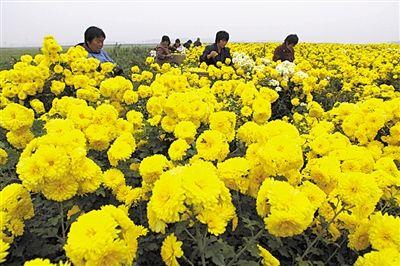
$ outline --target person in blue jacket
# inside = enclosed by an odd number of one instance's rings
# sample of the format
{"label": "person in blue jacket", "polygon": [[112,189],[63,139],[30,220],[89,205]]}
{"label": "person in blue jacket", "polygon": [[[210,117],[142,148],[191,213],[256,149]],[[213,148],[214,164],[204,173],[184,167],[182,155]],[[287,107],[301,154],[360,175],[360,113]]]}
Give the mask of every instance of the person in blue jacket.
{"label": "person in blue jacket", "polygon": [[104,42],[106,36],[103,30],[97,27],[93,26],[92,26],[88,28],[87,28],[84,34],[84,42],[82,46],[86,49],[89,54],[88,57],[93,57],[97,59],[102,63],[106,62],[110,62],[114,63],[114,61],[103,48]]}
{"label": "person in blue jacket", "polygon": [[[90,26],[92,27],[87,28],[84,34],[84,43],[77,44],[83,46],[88,53],[88,56],[98,59],[102,63],[106,62],[110,62],[116,64],[112,58],[108,54],[103,48],[104,42],[106,36],[103,30],[94,26]],[[116,65],[114,71],[114,75],[119,75],[123,73],[121,66]]]}

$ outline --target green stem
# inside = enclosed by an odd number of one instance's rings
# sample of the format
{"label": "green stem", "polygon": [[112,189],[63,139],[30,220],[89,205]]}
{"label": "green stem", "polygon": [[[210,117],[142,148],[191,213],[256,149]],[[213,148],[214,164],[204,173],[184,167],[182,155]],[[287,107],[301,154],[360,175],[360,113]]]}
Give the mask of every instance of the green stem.
{"label": "green stem", "polygon": [[240,195],[239,191],[236,191],[236,194],[239,212],[239,217],[241,217],[242,211],[241,204]]}
{"label": "green stem", "polygon": [[235,255],[227,265],[227,266],[231,266],[248,248],[248,246],[258,239],[261,236],[264,231],[264,229],[261,229],[247,244],[237,253]]}
{"label": "green stem", "polygon": [[61,224],[62,236],[64,244],[66,243],[66,238],[64,220],[63,206],[62,202],[59,203],[60,211]]}
{"label": "green stem", "polygon": [[194,234],[189,233],[191,232],[187,230],[187,228],[184,229],[184,230],[190,237],[194,242],[197,242],[197,239],[192,235]]}
{"label": "green stem", "polygon": [[186,262],[192,266],[194,266],[194,265],[184,254],[182,257]]}
{"label": "green stem", "polygon": [[387,212],[387,207],[389,206],[389,202],[387,201],[386,200],[384,204],[382,208],[381,206],[381,212],[384,213],[385,213],[386,210]]}
{"label": "green stem", "polygon": [[335,250],[330,256],[325,263],[327,265],[329,261],[330,261],[340,248],[343,244],[346,239],[347,238],[343,238],[343,239],[336,249]]}
{"label": "green stem", "polygon": [[[323,237],[322,233],[320,233],[307,248],[303,254],[300,258],[300,262],[301,260],[302,262],[305,257],[310,251],[313,246]],[[327,229],[328,230],[330,225],[331,225],[341,212],[345,210],[345,207],[343,207],[337,212],[335,212],[335,214],[332,218],[327,224],[325,229]]]}
{"label": "green stem", "polygon": [[205,253],[205,242],[199,229],[199,227],[197,223],[196,224],[196,236],[197,244],[199,248],[200,254],[201,256],[202,266],[206,266]]}

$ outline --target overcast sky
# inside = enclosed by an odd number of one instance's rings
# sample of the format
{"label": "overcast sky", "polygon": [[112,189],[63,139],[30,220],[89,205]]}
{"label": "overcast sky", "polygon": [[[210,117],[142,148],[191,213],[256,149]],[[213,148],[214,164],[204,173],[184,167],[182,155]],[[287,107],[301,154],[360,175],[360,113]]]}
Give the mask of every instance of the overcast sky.
{"label": "overcast sky", "polygon": [[170,36],[171,40],[178,38],[184,41],[198,37],[205,41],[213,41],[216,31],[223,29],[230,33],[231,41],[282,41],[287,34],[297,33],[301,41],[310,42],[341,42],[350,43],[395,42],[400,40],[400,1],[341,1],[266,1],[256,0],[244,1],[235,0],[197,1],[183,0],[169,1],[136,1],[120,0],[112,1],[92,0],[78,1],[44,0],[40,1],[1,0],[1,47],[40,46],[45,35],[53,34],[61,45],[75,44],[83,40],[83,33],[88,26],[94,25],[103,29],[107,35],[106,44],[121,43],[155,43],[165,34]]}

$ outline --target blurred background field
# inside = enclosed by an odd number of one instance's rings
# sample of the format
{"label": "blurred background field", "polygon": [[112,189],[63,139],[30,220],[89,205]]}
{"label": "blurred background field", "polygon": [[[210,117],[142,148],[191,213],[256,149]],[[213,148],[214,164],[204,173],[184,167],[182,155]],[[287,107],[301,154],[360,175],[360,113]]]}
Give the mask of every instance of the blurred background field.
{"label": "blurred background field", "polygon": [[[149,54],[150,50],[155,48],[157,44],[115,44],[113,45],[105,45],[104,48],[117,63],[123,68],[125,73],[134,65],[138,65],[139,67],[143,67],[146,58]],[[33,55],[40,53],[40,47],[21,47],[19,48],[0,48],[0,70],[11,69],[14,64],[19,61],[21,56],[26,54]],[[71,46],[63,46],[63,50],[65,51]]]}

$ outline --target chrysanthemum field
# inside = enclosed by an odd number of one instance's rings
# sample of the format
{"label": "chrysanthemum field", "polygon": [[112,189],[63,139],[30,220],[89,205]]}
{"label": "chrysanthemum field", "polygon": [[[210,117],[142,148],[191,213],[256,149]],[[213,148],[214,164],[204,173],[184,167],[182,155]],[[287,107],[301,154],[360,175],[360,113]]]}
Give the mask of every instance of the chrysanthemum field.
{"label": "chrysanthemum field", "polygon": [[321,44],[301,43],[295,47],[296,59],[293,63],[270,60],[277,43],[230,43],[232,61],[208,67],[197,60],[205,47],[195,47],[188,50],[183,65],[157,64],[150,55],[145,61],[126,68],[122,76],[114,75],[114,64],[87,57],[87,52],[80,46],[63,50],[52,36],[44,38],[41,54],[21,56],[11,69],[0,71],[0,262],[9,265],[244,265],[400,265],[400,46],[393,44]]}

